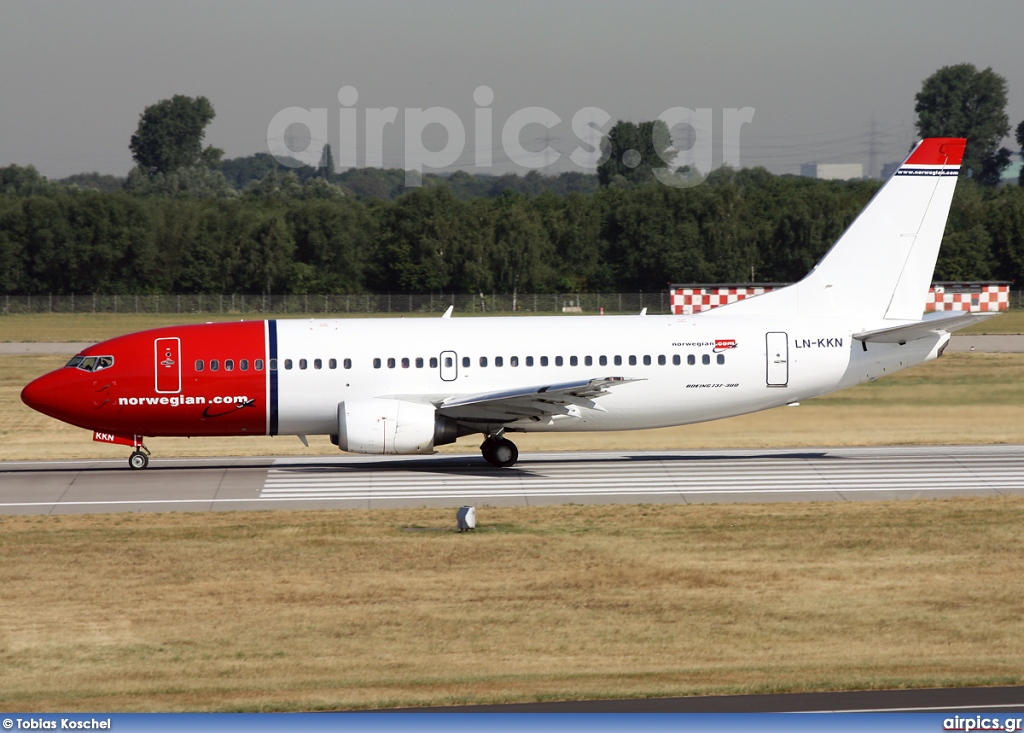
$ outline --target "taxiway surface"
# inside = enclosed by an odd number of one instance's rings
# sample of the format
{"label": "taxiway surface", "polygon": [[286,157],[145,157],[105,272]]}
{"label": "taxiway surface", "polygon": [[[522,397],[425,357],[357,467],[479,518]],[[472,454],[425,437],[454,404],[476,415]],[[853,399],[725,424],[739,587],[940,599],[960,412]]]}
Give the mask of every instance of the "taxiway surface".
{"label": "taxiway surface", "polygon": [[473,454],[406,457],[351,456],[300,458],[267,458],[153,459],[149,469],[132,472],[122,460],[0,463],[0,513],[21,514],[288,509],[364,509],[404,507],[513,506],[576,503],[700,503],[846,501],[1024,494],[1024,446],[926,446],[916,447],[693,451],[524,453],[512,469],[495,469]]}

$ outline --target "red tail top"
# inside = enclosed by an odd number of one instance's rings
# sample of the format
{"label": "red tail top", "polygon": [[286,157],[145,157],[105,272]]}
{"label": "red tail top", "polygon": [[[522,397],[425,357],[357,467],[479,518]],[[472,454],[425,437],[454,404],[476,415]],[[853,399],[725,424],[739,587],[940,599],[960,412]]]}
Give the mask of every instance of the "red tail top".
{"label": "red tail top", "polygon": [[938,165],[957,166],[961,165],[966,142],[965,138],[929,138],[921,141],[906,160],[904,165]]}

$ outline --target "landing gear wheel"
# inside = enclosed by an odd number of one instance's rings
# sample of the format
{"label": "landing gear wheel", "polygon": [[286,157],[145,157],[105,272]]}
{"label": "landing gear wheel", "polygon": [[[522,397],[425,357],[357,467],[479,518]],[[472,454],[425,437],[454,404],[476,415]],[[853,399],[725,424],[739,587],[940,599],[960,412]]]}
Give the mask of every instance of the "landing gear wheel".
{"label": "landing gear wheel", "polygon": [[497,439],[489,438],[481,445],[481,450],[484,458],[495,467],[503,468],[513,466],[518,459],[518,450],[514,443],[507,439],[503,438]]}
{"label": "landing gear wheel", "polygon": [[138,450],[132,453],[128,461],[130,468],[138,470],[140,469],[144,469],[149,465],[149,457],[144,453]]}

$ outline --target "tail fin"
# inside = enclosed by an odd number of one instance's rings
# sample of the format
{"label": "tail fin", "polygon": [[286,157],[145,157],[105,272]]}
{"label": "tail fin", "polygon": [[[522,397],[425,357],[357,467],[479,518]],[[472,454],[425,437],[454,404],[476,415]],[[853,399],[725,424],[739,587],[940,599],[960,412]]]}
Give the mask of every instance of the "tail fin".
{"label": "tail fin", "polygon": [[890,180],[883,186],[825,256],[805,278],[794,285],[718,309],[733,314],[797,315],[829,317],[863,317],[868,320],[919,320],[922,316],[962,159],[966,140],[959,138],[931,138],[920,141]]}

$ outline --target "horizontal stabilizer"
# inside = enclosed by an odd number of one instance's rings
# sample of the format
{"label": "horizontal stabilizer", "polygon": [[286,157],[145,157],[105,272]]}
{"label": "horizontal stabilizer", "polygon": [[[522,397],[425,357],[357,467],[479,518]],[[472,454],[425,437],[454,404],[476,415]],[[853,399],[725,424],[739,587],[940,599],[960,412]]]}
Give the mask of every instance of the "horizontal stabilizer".
{"label": "horizontal stabilizer", "polygon": [[864,342],[885,343],[897,343],[901,344],[933,335],[939,333],[950,333],[999,314],[995,313],[962,313],[955,315],[942,315],[911,324],[889,328],[870,331],[854,334],[853,338]]}

